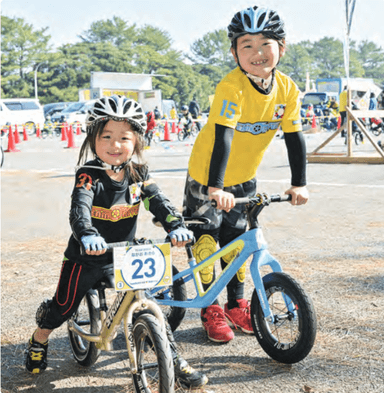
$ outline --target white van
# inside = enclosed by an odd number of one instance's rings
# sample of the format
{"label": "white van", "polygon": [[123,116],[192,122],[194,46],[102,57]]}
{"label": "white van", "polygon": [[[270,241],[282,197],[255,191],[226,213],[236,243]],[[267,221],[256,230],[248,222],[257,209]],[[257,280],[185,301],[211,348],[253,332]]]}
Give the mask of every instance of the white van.
{"label": "white van", "polygon": [[23,129],[24,124],[29,135],[36,132],[36,128],[38,124],[42,128],[45,120],[43,108],[40,104],[38,100],[22,98],[14,98],[10,99],[0,99],[0,119],[1,127],[11,124],[14,128],[15,123],[18,125],[18,129],[21,133]]}

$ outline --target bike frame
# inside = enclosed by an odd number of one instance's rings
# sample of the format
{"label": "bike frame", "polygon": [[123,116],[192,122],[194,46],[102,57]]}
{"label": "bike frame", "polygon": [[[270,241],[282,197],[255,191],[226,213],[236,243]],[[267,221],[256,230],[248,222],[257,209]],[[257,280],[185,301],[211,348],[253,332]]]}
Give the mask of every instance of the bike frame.
{"label": "bike frame", "polygon": [[122,320],[124,320],[124,328],[125,336],[128,337],[127,347],[130,363],[131,373],[137,374],[136,350],[133,338],[133,313],[140,310],[150,310],[160,322],[165,331],[165,323],[163,314],[157,303],[147,298],[144,290],[138,290],[132,291],[118,292],[108,312],[100,311],[102,326],[99,334],[91,334],[86,332],[77,324],[72,319],[68,320],[68,327],[78,335],[89,342],[94,342],[99,349],[110,351],[112,350],[112,341],[115,337],[115,333]]}
{"label": "bike frame", "polygon": [[[274,323],[274,317],[270,309],[267,296],[264,287],[260,271],[261,266],[269,265],[273,272],[282,272],[282,268],[280,264],[267,250],[267,244],[264,238],[261,228],[254,228],[249,230],[198,264],[193,256],[192,251],[188,252],[189,256],[189,263],[190,267],[179,273],[173,277],[174,281],[182,277],[185,283],[193,279],[195,285],[196,293],[196,297],[183,301],[174,300],[170,298],[156,299],[157,303],[168,306],[187,308],[206,308],[212,304],[244,263],[251,256],[250,270],[254,285],[263,311],[264,317]],[[239,247],[243,248],[238,254],[225,268],[209,287],[206,291],[204,291],[199,274],[201,270],[215,263],[216,260]],[[284,295],[284,300],[289,311],[293,313],[295,311],[288,297]],[[155,294],[160,288],[152,289],[151,294]],[[169,290],[161,292],[165,295]]]}

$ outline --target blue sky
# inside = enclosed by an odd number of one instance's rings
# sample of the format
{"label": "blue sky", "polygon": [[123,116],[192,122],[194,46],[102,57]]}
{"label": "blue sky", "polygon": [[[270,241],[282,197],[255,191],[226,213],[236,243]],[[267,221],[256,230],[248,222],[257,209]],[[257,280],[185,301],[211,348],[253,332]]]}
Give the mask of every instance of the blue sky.
{"label": "blue sky", "polygon": [[[227,26],[235,12],[251,5],[268,6],[278,11],[286,22],[288,42],[297,42],[307,39],[314,41],[325,36],[331,36],[340,39],[344,39],[345,17],[345,0],[264,0],[256,1],[240,0],[170,0],[1,0],[1,14],[12,17],[22,17],[36,28],[49,27],[48,32],[52,37],[51,42],[55,47],[65,43],[74,43],[78,41],[77,36],[89,28],[91,23],[98,20],[110,18],[115,15],[138,25],[151,24],[169,32],[172,38],[176,49],[187,51],[192,43],[206,33]],[[384,0],[357,0],[351,31],[351,39],[358,41],[365,39],[375,42],[384,49]]]}

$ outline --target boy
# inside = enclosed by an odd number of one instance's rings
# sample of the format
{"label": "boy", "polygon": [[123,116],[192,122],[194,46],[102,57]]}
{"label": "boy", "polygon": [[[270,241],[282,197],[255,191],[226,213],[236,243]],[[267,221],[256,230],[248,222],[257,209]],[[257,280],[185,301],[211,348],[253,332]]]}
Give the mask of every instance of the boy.
{"label": "boy", "polygon": [[[291,186],[285,193],[292,195],[292,205],[301,205],[307,203],[308,195],[306,187],[306,152],[304,139],[301,132],[299,90],[290,78],[275,69],[285,51],[285,30],[283,21],[275,11],[254,6],[235,14],[228,28],[228,35],[232,44],[231,50],[238,67],[227,75],[217,86],[215,96],[207,123],[199,134],[194,145],[190,159],[184,199],[184,215],[191,216],[205,201],[199,196],[206,194],[217,203],[217,209],[211,208],[203,215],[211,220],[210,224],[192,228],[196,239],[195,251],[197,262],[201,262],[197,256],[215,252],[217,241],[222,247],[246,231],[246,219],[242,205],[235,205],[234,197],[254,196],[256,192],[256,172],[265,151],[280,125],[284,133],[292,175]],[[250,315],[250,304],[244,297],[245,266],[243,266],[227,286],[228,302],[223,309],[216,302],[201,312],[202,323],[210,340],[216,342],[228,342],[234,338],[234,334],[229,325],[237,327],[247,334],[253,333]],[[205,289],[212,282],[214,275],[213,266],[202,271],[202,281]],[[236,255],[227,255],[220,260],[223,269]],[[226,320],[228,316],[229,326]]]}

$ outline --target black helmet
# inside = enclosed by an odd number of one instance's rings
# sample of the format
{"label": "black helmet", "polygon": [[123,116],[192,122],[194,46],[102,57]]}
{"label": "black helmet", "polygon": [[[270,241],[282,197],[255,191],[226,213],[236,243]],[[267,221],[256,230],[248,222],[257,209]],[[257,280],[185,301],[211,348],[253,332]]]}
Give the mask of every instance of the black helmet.
{"label": "black helmet", "polygon": [[276,39],[284,39],[286,35],[284,24],[277,12],[266,8],[262,8],[256,6],[237,12],[228,27],[228,36],[232,43],[234,41],[239,37],[246,34],[269,33]]}

